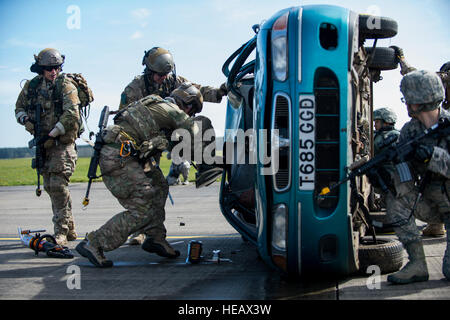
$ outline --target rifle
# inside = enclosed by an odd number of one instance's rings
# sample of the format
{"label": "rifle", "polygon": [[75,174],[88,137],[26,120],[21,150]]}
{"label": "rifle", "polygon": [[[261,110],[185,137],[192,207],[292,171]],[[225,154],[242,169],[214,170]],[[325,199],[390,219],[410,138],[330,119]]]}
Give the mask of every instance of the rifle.
{"label": "rifle", "polygon": [[[158,163],[152,155],[149,159],[153,166],[158,168],[162,171],[160,168]],[[170,190],[168,190],[168,196],[170,201],[172,205],[174,205],[174,201],[170,192]]]}
{"label": "rifle", "polygon": [[104,144],[103,137],[103,132],[107,125],[109,114],[109,107],[105,105],[101,113],[98,126],[100,131],[96,134],[96,138],[94,146],[94,151],[90,161],[90,163],[87,176],[89,179],[88,185],[85,197],[83,201],[84,208],[89,204],[89,196],[92,180],[101,177],[97,175],[97,168],[99,163],[100,153],[102,148]]}
{"label": "rifle", "polygon": [[44,169],[45,157],[45,153],[44,144],[47,140],[51,138],[49,135],[42,136],[41,120],[41,116],[42,108],[40,104],[36,104],[35,109],[35,120],[31,122],[34,124],[34,138],[28,142],[28,146],[31,150],[35,146],[35,156],[32,160],[31,167],[36,170],[37,174],[37,181],[36,196],[40,196],[42,192],[40,185],[40,177],[43,167]]}
{"label": "rifle", "polygon": [[376,156],[369,161],[362,164],[361,166],[354,168],[348,176],[330,187],[323,188],[318,196],[321,197],[329,193],[342,184],[361,175],[368,174],[372,176],[376,176],[383,192],[387,192],[388,188],[381,177],[378,173],[378,169],[383,163],[390,162],[396,163],[396,168],[402,182],[410,181],[412,178],[409,168],[405,161],[415,150],[418,143],[423,139],[431,137],[447,137],[450,133],[450,121],[447,119],[441,119],[438,123],[427,129],[413,139],[392,145]]}

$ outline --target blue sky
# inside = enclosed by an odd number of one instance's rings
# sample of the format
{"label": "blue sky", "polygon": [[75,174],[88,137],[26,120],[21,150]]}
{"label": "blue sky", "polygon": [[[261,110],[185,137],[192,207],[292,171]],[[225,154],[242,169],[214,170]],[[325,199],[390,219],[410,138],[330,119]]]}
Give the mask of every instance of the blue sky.
{"label": "blue sky", "polygon": [[[222,64],[239,46],[253,36],[251,26],[268,18],[280,9],[306,4],[334,4],[349,8],[358,13],[375,13],[395,19],[399,26],[399,34],[392,39],[379,41],[379,46],[397,45],[403,48],[408,61],[416,67],[436,71],[446,61],[450,60],[449,22],[450,0],[410,1],[403,0],[393,1],[347,1],[231,0],[111,1],[93,1],[33,0],[10,1],[0,0],[0,147],[24,147],[32,137],[15,121],[14,112],[16,99],[21,89],[20,84],[23,79],[30,79],[36,75],[29,71],[34,55],[46,47],[55,47],[67,56],[63,71],[82,73],[86,78],[94,93],[95,100],[91,107],[91,114],[88,125],[90,130],[97,131],[97,124],[100,111],[105,104],[113,109],[117,108],[122,90],[134,77],[144,71],[141,63],[144,52],[154,46],[161,46],[170,50],[174,57],[178,73],[193,82],[217,87],[226,80],[221,71]],[[408,120],[405,108],[400,101],[399,83],[402,78],[397,70],[382,73],[384,80],[374,85],[375,95],[375,108],[388,106],[396,110],[399,116],[399,127]],[[220,104],[206,103],[202,113],[212,119],[218,135],[224,134],[225,101]],[[79,9],[80,19],[76,21],[76,12],[70,10],[73,4]]]}

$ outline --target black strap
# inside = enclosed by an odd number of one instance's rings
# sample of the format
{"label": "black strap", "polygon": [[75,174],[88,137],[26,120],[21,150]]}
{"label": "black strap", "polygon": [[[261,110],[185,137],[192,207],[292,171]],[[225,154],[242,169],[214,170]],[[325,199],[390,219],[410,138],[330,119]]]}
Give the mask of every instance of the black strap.
{"label": "black strap", "polygon": [[32,107],[36,104],[38,95],[37,88],[39,87],[43,80],[44,79],[36,75],[36,77],[29,81],[28,89],[26,95],[27,99],[30,103],[25,107],[27,114],[30,110],[34,110],[36,109]]}
{"label": "black strap", "polygon": [[35,255],[37,256],[39,252],[39,246],[41,242],[43,239],[47,239],[51,240],[54,244],[57,244],[56,240],[53,236],[49,234],[45,234],[41,236],[42,235],[38,234],[36,236],[38,240],[34,243],[36,243],[34,246]]}
{"label": "black strap", "polygon": [[55,114],[58,119],[62,115],[63,111],[63,101],[62,84],[64,80],[64,74],[62,74],[56,79],[55,83],[55,87],[52,93],[52,99],[54,103],[55,109]]}
{"label": "black strap", "polygon": [[144,72],[143,77],[144,77],[145,91],[146,91],[144,95],[145,96],[149,95],[150,93],[150,82],[148,77],[151,75],[151,72],[147,73]]}

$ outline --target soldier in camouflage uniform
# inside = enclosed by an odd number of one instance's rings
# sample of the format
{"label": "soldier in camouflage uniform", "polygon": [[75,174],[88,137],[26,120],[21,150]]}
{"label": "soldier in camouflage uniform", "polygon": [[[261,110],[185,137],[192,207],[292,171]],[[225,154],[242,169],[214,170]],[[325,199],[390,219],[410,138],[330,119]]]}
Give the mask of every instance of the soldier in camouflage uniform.
{"label": "soldier in camouflage uniform", "polygon": [[[450,105],[450,62],[445,62],[441,67],[437,74],[440,78],[443,84],[445,91],[444,99],[442,103],[442,107],[447,110],[449,109]],[[416,71],[416,68],[410,65],[407,61],[404,56],[403,50],[396,46],[391,46],[395,51],[398,61],[401,67],[400,74],[405,75],[412,71]],[[440,223],[429,223],[422,231],[423,236],[440,237],[445,235],[444,225]]]}
{"label": "soldier in camouflage uniform", "polygon": [[[181,76],[175,75],[175,66],[172,54],[167,50],[159,47],[155,47],[145,52],[142,63],[145,67],[143,75],[138,76],[129,84],[126,87],[121,95],[119,110],[125,107],[129,104],[151,94],[156,94],[163,98],[168,97],[172,91],[183,83],[188,82],[188,80]],[[220,103],[223,96],[227,94],[226,84],[222,84],[220,88],[216,88],[194,84],[199,89],[205,102]]]}
{"label": "soldier in camouflage uniform", "polygon": [[[159,47],[154,47],[145,53],[141,64],[145,67],[143,75],[138,76],[129,84],[126,87],[121,95],[119,111],[129,104],[151,94],[156,94],[163,98],[168,97],[172,91],[183,83],[188,82],[186,78],[176,75],[175,70],[175,65],[172,54],[166,49]],[[219,89],[208,86],[202,86],[197,84],[193,84],[202,94],[204,101],[215,103],[220,103],[222,99],[227,93],[225,82]],[[130,239],[129,244],[134,245],[142,244],[145,238],[144,234],[133,234]]]}
{"label": "soldier in camouflage uniform", "polygon": [[57,96],[55,85],[56,81],[61,81],[57,78],[66,76],[61,72],[65,57],[53,48],[48,48],[41,51],[35,58],[36,62],[29,69],[39,75],[26,82],[16,102],[15,115],[19,124],[24,125],[27,131],[34,135],[35,105],[40,104],[42,108],[41,119],[42,136],[50,136],[51,138],[45,142],[45,163],[42,172],[44,184],[44,188],[50,197],[52,205],[55,238],[59,245],[63,245],[70,241],[75,240],[77,236],[73,219],[70,193],[68,187],[69,180],[75,169],[77,157],[75,142],[78,136],[80,116],[79,111],[80,102],[77,89],[66,77],[62,80],[61,96]]}
{"label": "soldier in camouflage uniform", "polygon": [[[395,129],[395,124],[397,120],[397,116],[391,109],[385,108],[381,108],[373,111],[373,118],[375,130],[374,141],[374,156],[378,155],[378,154],[397,141],[400,134],[398,130]],[[385,208],[386,197],[389,197],[389,194],[385,194],[376,187],[374,191],[380,195],[379,205],[383,208]],[[390,164],[386,164],[382,167],[386,172],[390,174],[395,170],[393,165],[391,162]],[[374,208],[378,205],[373,204]]]}
{"label": "soldier in camouflage uniform", "polygon": [[389,141],[396,142],[396,138],[400,135],[399,131],[395,129],[395,125],[397,118],[396,114],[391,110],[387,108],[381,108],[374,111],[373,116],[374,124],[375,128],[374,145],[374,154],[376,155],[383,151],[387,147],[386,142]]}
{"label": "soldier in camouflage uniform", "polygon": [[[126,242],[128,236],[136,232],[144,233],[147,237],[141,248],[146,251],[170,258],[175,258],[179,256],[179,251],[173,249],[166,240],[166,229],[164,225],[165,215],[165,205],[169,188],[162,172],[157,164],[162,151],[168,149],[169,143],[166,137],[172,137],[172,132],[178,129],[186,129],[191,137],[197,137],[207,130],[212,129],[210,122],[204,120],[201,124],[189,116],[201,110],[203,101],[200,91],[194,86],[188,83],[180,86],[172,92],[171,97],[165,100],[156,95],[150,95],[129,105],[116,115],[114,119],[115,124],[107,128],[103,139],[105,143],[102,149],[99,162],[104,183],[111,192],[126,210],[114,216],[97,230],[87,234],[86,238],[75,248],[82,256],[87,257],[96,267],[111,267],[113,263],[105,258],[102,252],[114,250]],[[194,146],[193,151],[198,152],[198,146]]]}
{"label": "soldier in camouflage uniform", "polygon": [[[450,281],[450,239],[448,231],[450,227],[450,202],[449,197],[450,157],[449,153],[450,137],[443,137],[435,138],[429,137],[418,144],[408,163],[413,176],[417,182],[411,181],[400,183],[398,175],[394,176],[395,196],[392,201],[387,203],[387,217],[393,226],[396,234],[408,253],[409,262],[399,271],[388,276],[388,281],[397,284],[401,284],[428,280],[428,271],[420,233],[414,221],[414,217],[430,223],[444,223],[447,231],[447,246],[444,257],[442,271],[446,278]],[[412,139],[427,128],[445,119],[450,120],[450,113],[439,106],[444,97],[444,89],[442,83],[436,73],[421,70],[410,72],[403,77],[400,88],[408,108],[408,113],[412,119],[402,127],[399,139],[399,143]],[[422,196],[419,200],[413,213],[415,217],[411,216],[414,204],[418,196],[418,189],[423,180],[427,183]]]}

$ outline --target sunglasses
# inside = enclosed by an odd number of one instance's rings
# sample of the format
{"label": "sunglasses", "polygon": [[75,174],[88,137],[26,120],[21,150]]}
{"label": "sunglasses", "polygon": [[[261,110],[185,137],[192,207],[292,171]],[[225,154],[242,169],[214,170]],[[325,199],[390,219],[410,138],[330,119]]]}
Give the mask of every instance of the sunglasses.
{"label": "sunglasses", "polygon": [[42,66],[43,70],[50,72],[54,70],[59,71],[59,70],[61,66],[43,66],[43,68]]}
{"label": "sunglasses", "polygon": [[168,76],[170,72],[168,73],[161,73],[155,72],[159,77],[163,77]]}

